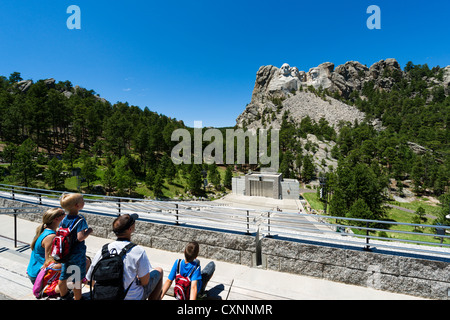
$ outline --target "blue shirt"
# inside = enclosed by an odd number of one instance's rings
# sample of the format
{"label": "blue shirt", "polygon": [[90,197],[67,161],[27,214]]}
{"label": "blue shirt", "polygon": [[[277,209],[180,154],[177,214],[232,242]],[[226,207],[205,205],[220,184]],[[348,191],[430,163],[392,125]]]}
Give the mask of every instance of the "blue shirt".
{"label": "blue shirt", "polygon": [[[202,283],[201,268],[198,260],[195,260],[186,264],[184,259],[182,259],[180,265],[180,274],[185,277],[186,277],[190,274],[192,270],[198,266],[197,270],[193,273],[191,277],[191,281],[193,281],[197,280],[197,292],[200,292],[201,287]],[[176,277],[177,273],[177,271],[178,259],[177,259],[174,264],[168,277],[169,280],[174,281]]]}
{"label": "blue shirt", "polygon": [[35,278],[36,278],[41,268],[45,261],[45,248],[42,247],[42,242],[45,237],[51,234],[55,234],[55,231],[54,231],[50,229],[44,229],[44,230],[41,234],[37,239],[35,243],[33,251],[31,253],[30,261],[28,266],[27,269],[27,273],[30,277]]}

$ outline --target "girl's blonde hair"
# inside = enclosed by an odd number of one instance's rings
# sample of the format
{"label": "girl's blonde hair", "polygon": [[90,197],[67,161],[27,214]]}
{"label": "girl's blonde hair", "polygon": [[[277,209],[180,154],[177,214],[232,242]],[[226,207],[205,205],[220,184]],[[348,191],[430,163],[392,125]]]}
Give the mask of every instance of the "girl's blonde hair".
{"label": "girl's blonde hair", "polygon": [[69,194],[63,194],[60,198],[60,203],[61,207],[65,209],[66,211],[70,211],[77,203],[83,199],[83,197],[81,194],[77,193],[71,193]]}
{"label": "girl's blonde hair", "polygon": [[51,208],[44,213],[42,219],[42,223],[38,226],[36,230],[36,234],[31,244],[31,249],[34,250],[35,244],[38,238],[46,228],[50,226],[53,223],[54,219],[58,218],[60,216],[65,214],[63,209],[59,208]]}
{"label": "girl's blonde hair", "polygon": [[48,267],[49,265],[53,263],[57,263],[56,267],[57,267],[61,268],[61,264],[56,262],[56,260],[54,260],[54,258],[50,256],[51,257],[48,257],[45,261],[43,265],[44,268]]}

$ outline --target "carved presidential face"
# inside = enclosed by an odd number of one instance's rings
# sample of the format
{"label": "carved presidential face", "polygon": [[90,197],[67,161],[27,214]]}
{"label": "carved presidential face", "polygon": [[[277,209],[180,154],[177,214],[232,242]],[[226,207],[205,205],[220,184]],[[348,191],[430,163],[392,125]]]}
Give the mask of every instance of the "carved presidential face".
{"label": "carved presidential face", "polygon": [[295,77],[299,77],[299,71],[297,67],[293,67],[291,68],[290,69],[290,74]]}
{"label": "carved presidential face", "polygon": [[313,80],[317,79],[319,75],[319,70],[318,70],[315,68],[314,68],[310,71],[311,79]]}
{"label": "carved presidential face", "polygon": [[286,76],[290,75],[290,68],[289,64],[285,63],[285,65],[284,63],[280,69],[282,75]]}

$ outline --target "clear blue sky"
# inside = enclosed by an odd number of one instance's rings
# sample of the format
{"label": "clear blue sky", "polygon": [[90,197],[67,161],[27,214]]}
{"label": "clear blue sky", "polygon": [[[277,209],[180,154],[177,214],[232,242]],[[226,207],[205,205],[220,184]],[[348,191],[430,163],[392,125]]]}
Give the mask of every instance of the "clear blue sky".
{"label": "clear blue sky", "polygon": [[[403,68],[408,61],[442,67],[450,64],[450,0],[409,1],[377,0],[333,1],[272,1],[222,0],[171,1],[131,0],[127,1],[47,0],[0,0],[0,75],[8,76],[15,71],[21,72],[23,78],[36,80],[52,77],[59,81],[70,80],[73,84],[92,89],[112,103],[125,102],[182,120],[190,127],[195,120],[203,121],[203,126],[233,126],[237,117],[250,101],[257,71],[262,64],[280,66],[285,62],[306,71],[326,61],[333,62],[336,66],[350,60],[356,60],[368,66],[381,59],[396,58]],[[378,5],[381,10],[381,30],[369,30],[365,24],[369,16],[366,12],[369,5]],[[70,5],[78,5],[81,10],[81,30],[69,30],[65,24],[70,15],[65,12]]]}

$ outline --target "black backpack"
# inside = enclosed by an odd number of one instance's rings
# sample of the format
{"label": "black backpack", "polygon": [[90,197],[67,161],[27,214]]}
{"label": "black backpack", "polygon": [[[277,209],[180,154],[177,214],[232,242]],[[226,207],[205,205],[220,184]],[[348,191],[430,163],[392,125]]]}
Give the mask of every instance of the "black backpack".
{"label": "black backpack", "polygon": [[134,280],[130,284],[126,290],[125,290],[123,282],[123,274],[124,268],[123,259],[125,255],[136,244],[130,243],[123,248],[120,253],[117,253],[116,249],[108,250],[108,244],[105,244],[102,248],[101,258],[95,266],[92,273],[91,280],[95,281],[94,287],[92,290],[92,281],[90,288],[91,300],[122,300],[124,299]]}

